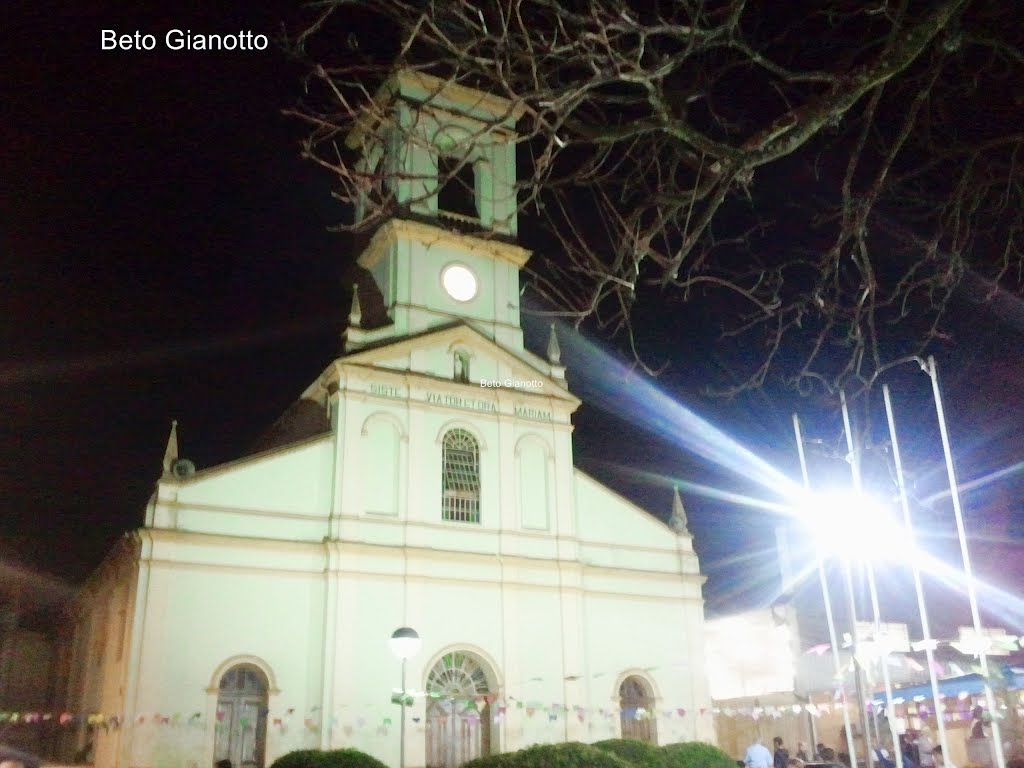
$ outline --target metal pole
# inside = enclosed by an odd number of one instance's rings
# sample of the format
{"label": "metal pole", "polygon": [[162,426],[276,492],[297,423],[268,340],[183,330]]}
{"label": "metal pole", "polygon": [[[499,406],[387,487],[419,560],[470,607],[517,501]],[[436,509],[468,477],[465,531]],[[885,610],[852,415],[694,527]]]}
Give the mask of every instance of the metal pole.
{"label": "metal pole", "polygon": [[[894,760],[897,768],[903,768],[903,759],[896,727],[891,678],[888,666],[888,650],[881,638],[881,627],[879,602],[873,567],[867,563],[867,572],[873,612],[875,641],[880,647],[879,661],[882,667],[886,706],[886,714],[894,749]],[[881,750],[881,736],[878,725],[877,712],[875,712],[875,729]]]}
{"label": "metal pole", "polygon": [[[873,762],[871,751],[872,747],[870,730],[871,726],[868,716],[863,687],[862,669],[856,655],[857,633],[857,619],[851,569],[849,561],[844,559],[843,564],[844,577],[848,607],[848,618],[851,629],[851,650],[853,670],[855,678],[855,694],[860,713],[859,718],[862,728],[862,733],[865,743],[865,766],[871,766]],[[856,764],[851,758],[851,765],[856,768]]]}
{"label": "metal pole", "polygon": [[[824,563],[821,553],[817,551],[816,558],[832,652],[836,682],[841,686],[844,726],[850,755],[851,767],[857,768],[856,753],[847,701],[845,684],[842,664]],[[800,425],[798,417],[794,413],[793,422],[805,490],[810,492],[810,482]]]}
{"label": "metal pole", "polygon": [[919,558],[914,533],[902,465],[889,389],[887,385],[883,385],[883,395],[885,404],[901,506],[911,555],[913,578],[918,605],[934,708],[940,744],[944,758],[949,754],[947,738],[942,709],[943,703],[940,695],[934,657],[935,644],[932,639],[922,583]]}
{"label": "metal pole", "polygon": [[[871,726],[864,695],[862,679],[862,671],[856,651],[859,640],[857,629],[856,603],[853,585],[850,561],[848,557],[843,557],[843,569],[847,595],[852,646],[853,667],[855,678],[855,687],[866,751],[865,765],[870,767],[874,761],[872,751]],[[845,392],[841,390],[840,392],[845,434],[850,452],[851,465],[855,478],[859,478],[859,469],[856,456],[852,450],[852,436],[848,411],[846,403]],[[851,759],[851,765],[856,768],[856,763]]]}
{"label": "metal pole", "polygon": [[[882,645],[880,607],[873,566],[869,559],[865,557],[865,566],[868,580],[870,597],[872,606],[874,642],[880,651],[879,660],[882,671],[886,705],[886,713],[894,748],[893,750],[896,768],[903,768],[903,759],[895,723],[891,678],[888,666],[888,649]],[[859,494],[862,492],[862,481],[860,469],[860,457],[854,443],[849,412],[844,392],[840,391],[847,445],[851,458],[852,475],[855,492]],[[872,706],[872,719],[880,750],[882,741],[877,718],[877,710]]]}
{"label": "metal pole", "polygon": [[928,372],[931,380],[948,476],[969,601],[975,633],[979,644],[978,653],[986,700],[991,717],[992,738],[997,768],[1005,768],[1005,759],[998,720],[1000,715],[989,679],[989,668],[986,650],[982,644],[983,637],[979,610],[977,601],[975,581],[971,565],[958,487],[934,357],[928,356]]}
{"label": "metal pole", "polygon": [[406,658],[402,658],[401,699],[400,748],[400,763],[399,768],[405,768],[405,730],[406,684]]}

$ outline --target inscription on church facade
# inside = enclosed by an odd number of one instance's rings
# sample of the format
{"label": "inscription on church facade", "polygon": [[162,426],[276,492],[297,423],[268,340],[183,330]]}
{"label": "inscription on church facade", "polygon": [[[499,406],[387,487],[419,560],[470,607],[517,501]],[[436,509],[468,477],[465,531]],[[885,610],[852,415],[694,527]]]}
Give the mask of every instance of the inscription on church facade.
{"label": "inscription on church facade", "polygon": [[467,410],[489,412],[497,412],[497,405],[492,401],[465,397],[453,394],[441,393],[427,393],[426,398],[426,402],[430,404],[439,405]]}
{"label": "inscription on church facade", "polygon": [[378,383],[371,383],[369,387],[370,394],[385,397],[403,399],[407,397],[407,393],[401,388],[394,385]]}
{"label": "inscription on church facade", "polygon": [[517,405],[514,408],[514,414],[516,418],[538,421],[552,421],[552,413],[549,411]]}
{"label": "inscription on church facade", "polygon": [[[428,404],[478,412],[497,413],[499,409],[496,402],[485,399],[469,397],[452,393],[443,393],[429,392],[423,397]],[[534,421],[553,422],[553,413],[548,410],[518,404],[513,406],[513,414],[515,418]],[[376,396],[394,399],[405,399],[409,396],[407,390],[397,385],[382,383],[370,383],[369,388],[369,393]]]}

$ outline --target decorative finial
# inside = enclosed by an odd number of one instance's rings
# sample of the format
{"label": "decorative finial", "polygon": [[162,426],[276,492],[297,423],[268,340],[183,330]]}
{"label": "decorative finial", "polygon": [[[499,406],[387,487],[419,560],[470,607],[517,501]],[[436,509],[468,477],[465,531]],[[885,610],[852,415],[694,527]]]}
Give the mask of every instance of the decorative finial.
{"label": "decorative finial", "polygon": [[172,472],[173,463],[178,459],[179,453],[177,431],[177,420],[173,420],[169,436],[167,441],[163,463],[164,474],[169,476]]}
{"label": "decorative finial", "polygon": [[547,350],[548,361],[553,365],[561,365],[561,353],[555,326],[553,322],[550,327],[550,331]]}
{"label": "decorative finial", "polygon": [[678,486],[675,486],[672,504],[672,510],[670,518],[668,522],[669,527],[678,534],[687,534],[688,532],[686,513],[680,495]]}
{"label": "decorative finial", "polygon": [[349,327],[361,327],[361,309],[359,299],[359,288],[358,283],[354,283],[353,288],[353,297],[349,317]]}

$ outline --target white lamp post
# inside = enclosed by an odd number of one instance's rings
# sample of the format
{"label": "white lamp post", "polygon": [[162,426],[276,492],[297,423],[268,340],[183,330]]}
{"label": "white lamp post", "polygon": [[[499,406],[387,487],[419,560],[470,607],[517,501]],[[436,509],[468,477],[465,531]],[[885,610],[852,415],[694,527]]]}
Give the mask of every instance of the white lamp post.
{"label": "white lamp post", "polygon": [[414,629],[407,627],[400,627],[394,631],[389,640],[391,650],[401,661],[401,690],[400,699],[401,711],[400,734],[400,761],[399,768],[405,768],[405,728],[406,688],[406,661],[419,651],[421,644],[421,640],[418,634]]}
{"label": "white lamp post", "polygon": [[980,643],[977,652],[983,680],[984,692],[991,718],[992,737],[995,761],[997,768],[1005,768],[1006,764],[999,723],[1000,713],[989,678],[989,665],[985,647],[980,642],[984,639],[976,593],[976,581],[972,568],[961,505],[960,497],[946,422],[937,371],[934,357],[929,356],[926,370],[931,380],[941,438],[950,486],[950,491],[961,552],[963,569],[976,640]]}
{"label": "white lamp post", "polygon": [[[844,730],[847,741],[850,762],[853,767],[857,765],[856,751],[849,712],[847,704],[846,687],[844,682],[839,647],[829,591],[823,553],[820,547],[815,546],[817,566],[824,604],[832,654],[836,684],[841,684]],[[805,492],[810,492],[810,481],[799,418],[794,413],[793,421]]]}
{"label": "white lamp post", "polygon": [[[881,649],[880,661],[886,699],[886,714],[893,743],[896,768],[903,768],[902,750],[899,741],[895,720],[892,689],[888,665],[888,656],[884,645]],[[854,441],[845,393],[842,389],[840,393],[844,428],[850,460],[854,490],[858,495],[862,495],[862,487],[859,454]],[[881,645],[881,628],[880,607],[873,567],[866,549],[861,553],[867,574],[873,615],[873,641],[876,647]],[[882,738],[878,730],[877,711],[873,709],[877,747],[881,756]],[[870,741],[866,739],[867,751],[867,766],[872,765],[873,757]],[[852,607],[854,598],[852,588],[852,583],[847,572],[847,587]],[[854,644],[855,658],[860,641],[857,635],[856,624],[854,619]]]}
{"label": "white lamp post", "polygon": [[934,650],[936,645],[932,639],[921,575],[920,560],[916,553],[912,523],[893,411],[889,388],[887,384],[882,387],[893,454],[894,464],[905,528],[908,534],[913,576],[923,637],[922,645],[925,651],[934,709],[942,755],[950,754],[942,709],[942,699],[939,688],[934,657]]}

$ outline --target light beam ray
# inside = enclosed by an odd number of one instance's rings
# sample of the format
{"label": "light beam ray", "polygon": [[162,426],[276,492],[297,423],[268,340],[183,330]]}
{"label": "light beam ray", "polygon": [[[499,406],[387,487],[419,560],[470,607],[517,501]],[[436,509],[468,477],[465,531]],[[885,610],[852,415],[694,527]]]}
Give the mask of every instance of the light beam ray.
{"label": "light beam ray", "polygon": [[[973,480],[959,485],[959,493],[965,493],[988,485],[999,480],[1024,470],[1024,460],[989,473]],[[920,504],[927,506],[931,506],[936,503],[951,496],[951,491],[947,488],[919,500]]]}
{"label": "light beam ray", "polygon": [[108,371],[157,366],[201,355],[228,352],[271,344],[296,337],[319,332],[336,324],[337,319],[320,317],[292,322],[270,329],[263,329],[247,333],[236,333],[195,340],[187,340],[141,350],[114,352],[64,359],[0,365],[0,385],[15,385],[58,378],[81,377],[104,373]]}
{"label": "light beam ray", "polygon": [[627,366],[581,334],[573,332],[564,334],[563,353],[567,351],[576,362],[573,366],[582,376],[588,402],[717,465],[779,493],[789,495],[799,491],[799,486],[782,472],[684,405],[675,400],[650,381],[637,374]]}
{"label": "light beam ray", "polygon": [[790,508],[784,504],[765,500],[731,491],[632,467],[627,467],[611,462],[599,460],[587,460],[586,463],[591,466],[599,466],[633,480],[668,488],[678,487],[681,491],[685,490],[693,495],[783,514],[789,513]]}

